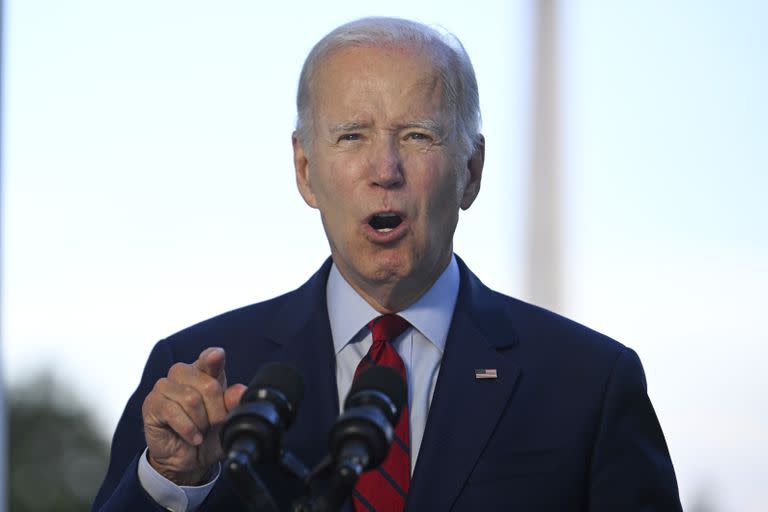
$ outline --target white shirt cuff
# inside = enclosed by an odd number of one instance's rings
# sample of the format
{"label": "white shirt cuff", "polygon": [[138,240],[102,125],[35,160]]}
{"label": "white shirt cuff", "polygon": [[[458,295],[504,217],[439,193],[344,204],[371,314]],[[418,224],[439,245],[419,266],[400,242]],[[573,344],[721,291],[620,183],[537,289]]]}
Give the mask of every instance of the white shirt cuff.
{"label": "white shirt cuff", "polygon": [[199,486],[179,486],[167,479],[155,470],[149,463],[147,457],[148,449],[145,449],[140,458],[138,466],[138,477],[142,486],[149,495],[160,505],[172,512],[195,512],[211,491],[220,474],[221,468],[219,464],[214,476],[209,483]]}

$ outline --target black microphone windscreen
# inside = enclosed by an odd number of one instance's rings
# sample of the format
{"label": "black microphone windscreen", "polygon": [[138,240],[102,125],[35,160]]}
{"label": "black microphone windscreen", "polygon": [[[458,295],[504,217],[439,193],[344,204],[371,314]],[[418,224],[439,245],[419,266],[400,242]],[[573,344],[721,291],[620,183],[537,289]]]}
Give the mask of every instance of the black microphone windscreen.
{"label": "black microphone windscreen", "polygon": [[255,375],[242,399],[242,402],[251,401],[258,398],[254,394],[258,393],[258,389],[274,389],[283,393],[288,401],[292,405],[294,409],[298,408],[303,398],[304,392],[303,380],[297,369],[290,365],[278,362],[271,362],[260,367]]}
{"label": "black microphone windscreen", "polygon": [[397,371],[392,368],[385,366],[372,366],[363,372],[355,379],[348,395],[347,402],[354,397],[357,392],[368,390],[375,390],[380,392],[387,396],[395,406],[397,410],[397,415],[407,401],[407,387],[404,380]]}

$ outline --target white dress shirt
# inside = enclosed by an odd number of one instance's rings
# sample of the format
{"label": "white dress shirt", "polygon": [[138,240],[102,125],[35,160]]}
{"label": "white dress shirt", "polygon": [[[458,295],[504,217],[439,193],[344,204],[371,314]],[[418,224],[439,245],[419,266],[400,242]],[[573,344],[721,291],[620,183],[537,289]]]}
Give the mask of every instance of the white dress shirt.
{"label": "white dress shirt", "polygon": [[[454,256],[433,286],[413,304],[398,313],[412,325],[392,343],[404,363],[407,374],[411,443],[411,471],[415,466],[423,437],[428,414],[459,289],[459,270]],[[351,386],[356,368],[372,344],[372,336],[366,325],[380,314],[357,293],[342,276],[334,264],[331,269],[326,288],[326,298],[332,337],[336,358],[336,383],[341,408]],[[205,485],[193,487],[176,485],[162,476],[147,462],[146,449],[140,460],[138,474],[142,486],[160,505],[174,512],[194,512],[209,493],[218,478],[219,471],[213,480]]]}

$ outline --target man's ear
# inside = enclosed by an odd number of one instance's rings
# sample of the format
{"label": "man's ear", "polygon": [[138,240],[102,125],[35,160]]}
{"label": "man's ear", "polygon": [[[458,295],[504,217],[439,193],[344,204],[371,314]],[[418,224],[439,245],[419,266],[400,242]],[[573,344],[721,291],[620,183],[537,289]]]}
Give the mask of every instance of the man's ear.
{"label": "man's ear", "polygon": [[480,134],[478,140],[470,157],[466,163],[466,169],[468,173],[468,178],[462,194],[460,205],[463,210],[468,209],[473,203],[479,192],[480,188],[482,174],[484,163],[485,141],[483,136]]}
{"label": "man's ear", "polygon": [[317,208],[317,203],[316,198],[312,189],[310,178],[310,165],[307,154],[300,141],[295,130],[292,135],[292,139],[294,163],[297,187],[301,195],[307,204],[313,208]]}

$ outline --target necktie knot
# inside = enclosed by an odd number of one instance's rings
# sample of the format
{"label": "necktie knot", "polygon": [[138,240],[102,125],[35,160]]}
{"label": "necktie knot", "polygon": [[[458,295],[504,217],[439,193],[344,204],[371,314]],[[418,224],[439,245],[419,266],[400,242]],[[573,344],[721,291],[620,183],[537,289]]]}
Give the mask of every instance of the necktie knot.
{"label": "necktie knot", "polygon": [[368,326],[371,332],[374,343],[391,342],[406,330],[410,325],[408,321],[398,315],[390,314],[386,314],[378,317],[369,322]]}

